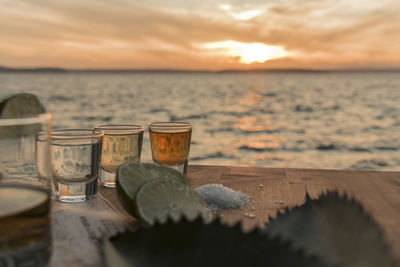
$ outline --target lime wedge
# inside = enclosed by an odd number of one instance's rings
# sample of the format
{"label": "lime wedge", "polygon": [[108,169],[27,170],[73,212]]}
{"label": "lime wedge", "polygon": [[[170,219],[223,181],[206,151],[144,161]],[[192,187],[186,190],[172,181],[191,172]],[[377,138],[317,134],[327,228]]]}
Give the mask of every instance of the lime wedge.
{"label": "lime wedge", "polygon": [[212,211],[202,198],[193,190],[188,186],[176,180],[157,179],[148,182],[141,186],[136,195],[135,206],[138,217],[148,224],[152,225],[156,222],[165,223],[169,217],[177,223],[183,215],[190,221],[195,219],[200,216],[208,223],[212,220]]}
{"label": "lime wedge", "polygon": [[127,212],[133,216],[136,216],[135,205],[134,205],[136,193],[143,184],[149,181],[157,179],[175,180],[182,184],[189,186],[189,183],[185,176],[177,171],[171,168],[151,163],[127,163],[120,166],[117,171],[116,182],[116,187],[119,200],[122,205],[127,211]]}
{"label": "lime wedge", "polygon": [[36,96],[31,94],[24,93],[18,94],[10,97],[6,99],[0,103],[0,118],[17,118],[45,113],[45,109]]}
{"label": "lime wedge", "polygon": [[[45,113],[45,109],[38,99],[35,95],[23,93],[24,94],[17,94],[6,99],[0,102],[0,118],[3,119],[19,118],[30,117],[40,114]],[[37,132],[41,130],[41,124],[27,124],[25,125],[21,125],[5,126],[0,128],[0,139],[13,138],[18,138],[24,136],[35,136]]]}

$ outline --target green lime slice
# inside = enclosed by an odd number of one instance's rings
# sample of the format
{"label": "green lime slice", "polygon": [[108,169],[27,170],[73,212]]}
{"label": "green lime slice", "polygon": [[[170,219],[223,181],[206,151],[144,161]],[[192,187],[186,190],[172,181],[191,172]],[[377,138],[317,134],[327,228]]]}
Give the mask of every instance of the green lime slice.
{"label": "green lime slice", "polygon": [[0,103],[0,112],[1,118],[18,118],[40,114],[46,112],[43,106],[35,95],[24,93],[20,94],[17,94],[6,99]]}
{"label": "green lime slice", "polygon": [[116,182],[116,186],[118,197],[120,202],[127,212],[133,216],[136,216],[136,213],[134,205],[135,199],[136,194],[140,187],[145,183],[152,180],[159,179],[175,180],[182,184],[189,186],[189,183],[185,176],[179,172],[169,167],[164,166],[151,163],[127,163],[120,166],[117,171]]}
{"label": "green lime slice", "polygon": [[[23,94],[17,94],[6,99],[0,102],[0,119],[8,119],[30,117],[47,112],[36,96],[31,94],[21,93]],[[32,124],[5,126],[0,128],[0,139],[13,138],[18,138],[24,136],[35,136],[38,131],[42,130],[41,125],[37,123],[36,124]]]}
{"label": "green lime slice", "polygon": [[138,217],[148,224],[152,225],[156,222],[165,223],[169,217],[176,222],[181,219],[182,215],[186,217],[189,221],[193,220],[199,216],[202,216],[203,220],[208,223],[212,220],[212,212],[210,208],[199,195],[199,194],[186,185],[176,180],[157,179],[148,182],[141,186],[136,195],[135,207]]}

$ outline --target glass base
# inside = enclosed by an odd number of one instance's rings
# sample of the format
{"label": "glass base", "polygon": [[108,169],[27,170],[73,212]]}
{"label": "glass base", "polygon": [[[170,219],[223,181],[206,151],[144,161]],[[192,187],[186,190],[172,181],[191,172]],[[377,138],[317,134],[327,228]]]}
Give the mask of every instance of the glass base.
{"label": "glass base", "polygon": [[169,165],[161,164],[153,160],[156,163],[160,165],[168,166],[168,167],[172,168],[185,175],[186,175],[187,172],[188,160],[185,160],[183,163],[175,165]]}
{"label": "glass base", "polygon": [[57,184],[56,199],[62,202],[69,202],[67,203],[76,202],[83,202],[92,198],[96,197],[98,189],[98,181],[97,177],[90,181],[82,183],[83,182],[76,183],[56,181]]}
{"label": "glass base", "polygon": [[107,171],[102,168],[101,167],[100,173],[101,181],[103,186],[108,187],[115,188],[116,186],[116,173]]}

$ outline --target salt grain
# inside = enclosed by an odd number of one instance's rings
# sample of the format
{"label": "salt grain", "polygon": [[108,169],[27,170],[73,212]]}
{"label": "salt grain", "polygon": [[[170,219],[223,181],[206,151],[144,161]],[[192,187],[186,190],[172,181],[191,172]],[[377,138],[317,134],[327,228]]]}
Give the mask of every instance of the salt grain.
{"label": "salt grain", "polygon": [[199,194],[211,208],[215,211],[222,209],[234,209],[241,208],[248,203],[249,199],[247,195],[224,186],[221,184],[207,184],[195,189]]}
{"label": "salt grain", "polygon": [[282,200],[274,200],[274,204],[281,205],[283,205],[285,202]]}
{"label": "salt grain", "polygon": [[244,217],[247,217],[251,219],[253,219],[257,216],[253,213],[246,213],[245,212]]}
{"label": "salt grain", "polygon": [[247,217],[251,218],[255,218],[256,217],[255,214],[251,213],[247,215],[249,216]]}

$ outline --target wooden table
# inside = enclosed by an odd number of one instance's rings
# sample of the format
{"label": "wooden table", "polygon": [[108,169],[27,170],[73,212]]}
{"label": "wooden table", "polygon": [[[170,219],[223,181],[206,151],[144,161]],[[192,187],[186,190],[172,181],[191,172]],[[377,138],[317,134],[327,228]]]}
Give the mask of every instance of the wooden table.
{"label": "wooden table", "polygon": [[[269,217],[275,216],[278,211],[286,207],[291,207],[304,203],[306,191],[313,198],[317,198],[321,193],[327,190],[336,190],[346,193],[360,202],[366,210],[380,225],[396,259],[400,264],[400,172],[356,171],[327,170],[313,169],[295,169],[248,167],[209,166],[201,165],[191,165],[188,169],[188,178],[193,188],[212,183],[222,184],[233,189],[247,194],[250,198],[250,202],[242,209],[222,211],[223,219],[226,223],[231,224],[238,221],[242,221],[244,230],[248,230],[256,226],[263,227],[268,221]],[[122,209],[118,202],[115,191],[110,189],[102,189],[102,194],[114,204],[118,209]]]}

